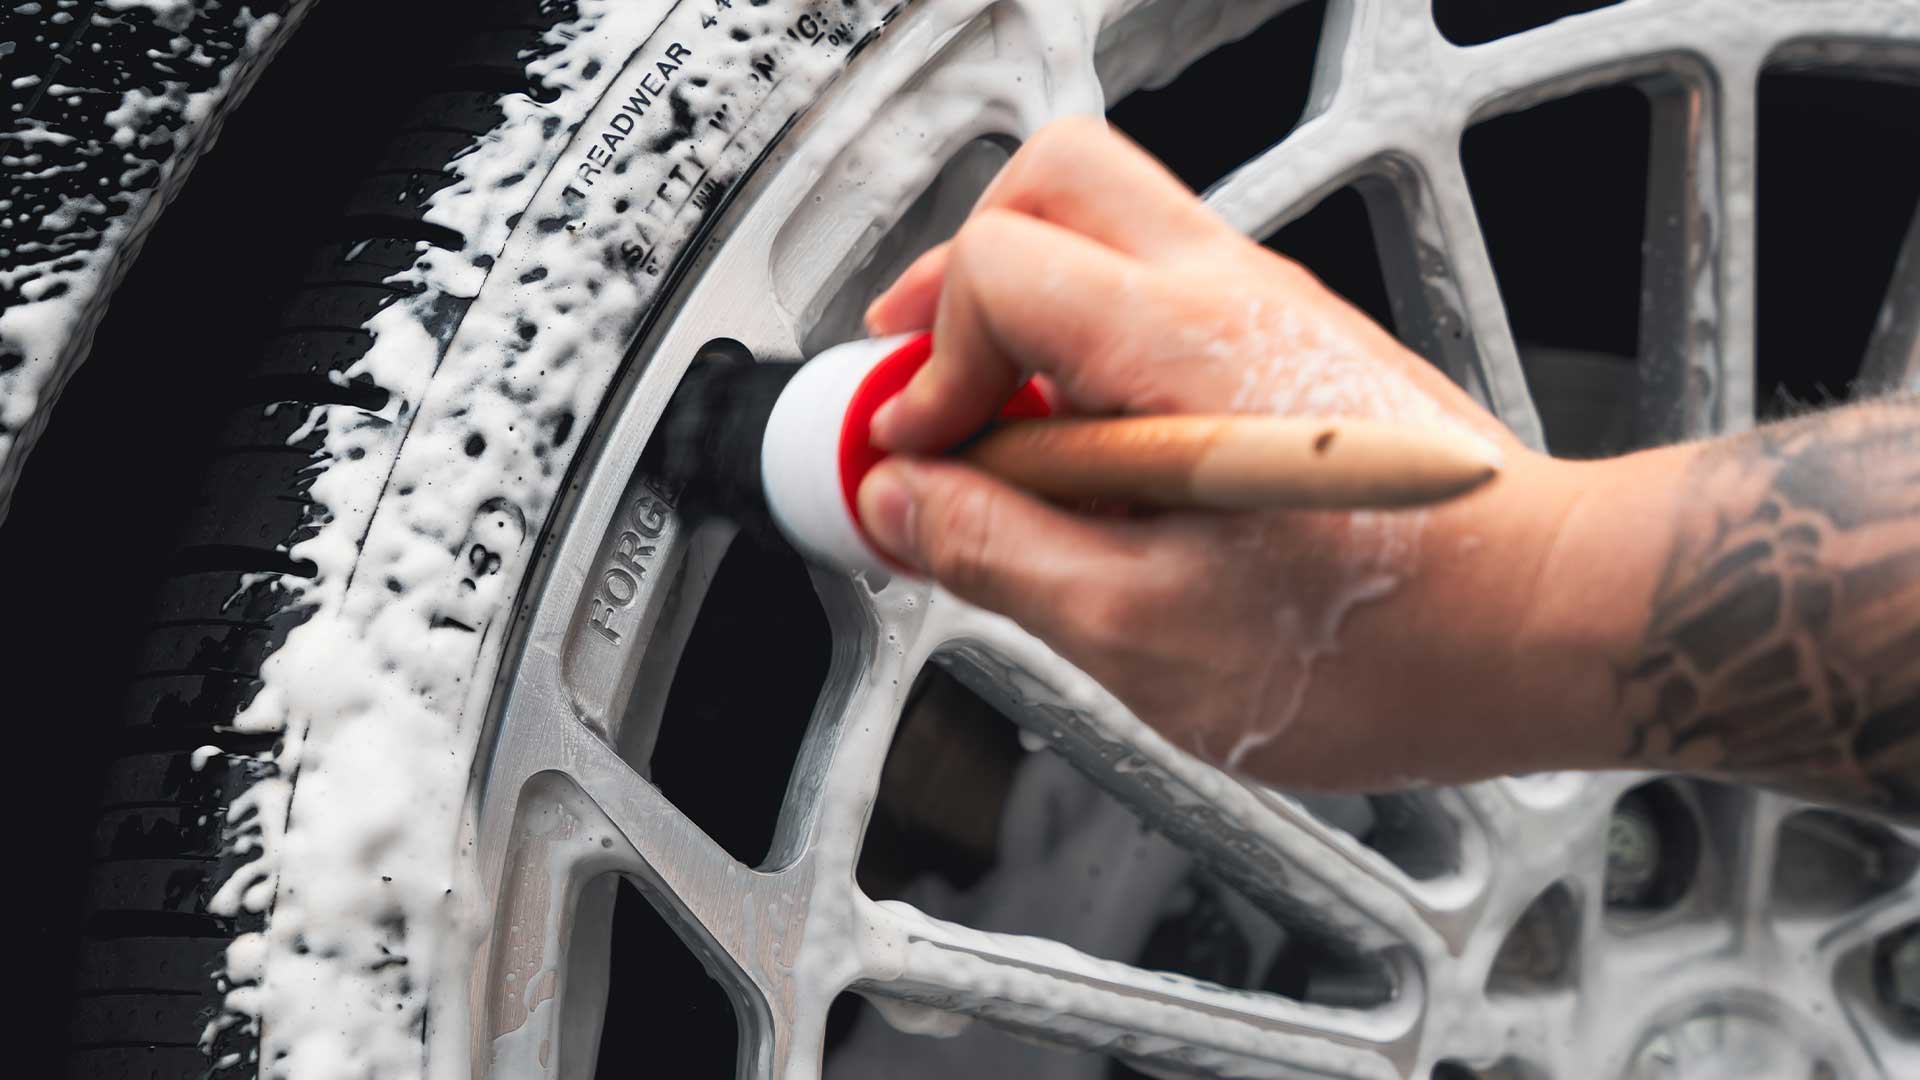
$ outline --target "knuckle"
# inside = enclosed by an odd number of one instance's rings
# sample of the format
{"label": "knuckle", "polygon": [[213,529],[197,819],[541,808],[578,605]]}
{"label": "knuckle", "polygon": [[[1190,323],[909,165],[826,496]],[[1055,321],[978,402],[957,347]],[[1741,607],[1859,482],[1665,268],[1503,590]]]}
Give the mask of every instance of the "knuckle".
{"label": "knuckle", "polygon": [[965,284],[969,279],[969,275],[978,270],[985,252],[986,246],[977,221],[970,220],[962,226],[951,242],[951,251],[947,276],[948,288]]}
{"label": "knuckle", "polygon": [[1132,591],[1107,584],[1092,586],[1081,596],[1072,613],[1072,619],[1083,639],[1094,643],[1104,650],[1125,651],[1138,644],[1150,624],[1148,615]]}
{"label": "knuckle", "polygon": [[946,278],[947,287],[969,297],[997,292],[994,287],[1003,275],[1007,254],[1013,241],[1011,234],[1018,227],[1015,222],[1019,215],[1011,211],[995,209],[982,211],[964,224],[953,240]]}
{"label": "knuckle", "polygon": [[1109,589],[1091,589],[1076,597],[1065,609],[1067,624],[1073,628],[1076,637],[1099,646],[1105,646],[1114,640],[1127,615]]}
{"label": "knuckle", "polygon": [[955,265],[972,266],[1002,249],[1007,233],[1015,227],[1016,212],[1000,208],[988,208],[976,213],[964,223],[953,239],[951,260]]}

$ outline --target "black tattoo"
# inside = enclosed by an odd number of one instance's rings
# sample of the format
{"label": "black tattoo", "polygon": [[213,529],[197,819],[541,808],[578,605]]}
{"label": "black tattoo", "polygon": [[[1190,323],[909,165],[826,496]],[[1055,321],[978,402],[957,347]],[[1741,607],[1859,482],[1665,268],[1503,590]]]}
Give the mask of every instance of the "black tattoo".
{"label": "black tattoo", "polygon": [[1768,428],[1703,451],[1688,478],[1674,545],[1657,590],[1638,662],[1622,676],[1622,707],[1631,732],[1628,761],[1714,773],[1920,821],[1920,398],[1863,406]]}

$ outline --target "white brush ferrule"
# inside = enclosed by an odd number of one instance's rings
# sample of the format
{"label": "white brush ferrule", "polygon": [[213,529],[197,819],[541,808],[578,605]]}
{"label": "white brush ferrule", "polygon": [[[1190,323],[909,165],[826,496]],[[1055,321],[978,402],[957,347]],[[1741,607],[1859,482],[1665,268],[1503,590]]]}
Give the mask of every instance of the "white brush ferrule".
{"label": "white brush ferrule", "polygon": [[[906,335],[839,344],[802,365],[773,406],[762,446],[761,466],[768,505],[775,524],[802,554],[815,562],[865,574],[874,581],[899,573],[870,542],[860,524],[855,501],[859,481],[879,455],[868,447],[868,422],[880,403],[897,391],[897,386],[875,402],[871,378],[884,361],[900,356],[925,339],[925,335]],[[924,355],[910,362],[907,377],[924,362]]]}

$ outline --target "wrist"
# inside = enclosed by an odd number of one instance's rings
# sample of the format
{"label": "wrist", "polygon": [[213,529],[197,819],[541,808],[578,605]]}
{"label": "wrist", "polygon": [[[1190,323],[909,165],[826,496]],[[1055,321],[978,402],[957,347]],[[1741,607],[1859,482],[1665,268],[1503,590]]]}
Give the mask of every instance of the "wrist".
{"label": "wrist", "polygon": [[1378,776],[1359,776],[1359,786],[1407,782],[1460,783],[1505,774],[1613,765],[1623,744],[1610,721],[1616,709],[1618,672],[1640,631],[1634,608],[1643,613],[1657,556],[1624,549],[1640,499],[1628,470],[1613,463],[1572,463],[1514,449],[1494,484],[1428,513],[1414,566],[1384,601],[1356,610],[1337,650],[1315,669],[1307,714],[1313,732],[1277,749],[1295,767],[1307,749],[1332,758],[1364,747]]}
{"label": "wrist", "polygon": [[1540,459],[1530,480],[1534,495],[1553,510],[1537,516],[1536,560],[1508,656],[1514,662],[1513,683],[1526,702],[1517,702],[1533,720],[1522,732],[1520,749],[1528,770],[1587,769],[1629,766],[1622,756],[1627,744],[1619,718],[1621,680],[1634,663],[1665,554],[1677,492],[1671,458],[1690,451],[1674,448],[1596,462],[1571,462]]}

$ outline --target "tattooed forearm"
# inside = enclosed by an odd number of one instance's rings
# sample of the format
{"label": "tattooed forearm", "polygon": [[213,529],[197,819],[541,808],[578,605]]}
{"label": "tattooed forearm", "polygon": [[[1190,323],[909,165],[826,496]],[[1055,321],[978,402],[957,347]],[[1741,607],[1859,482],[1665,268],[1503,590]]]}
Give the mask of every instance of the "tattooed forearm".
{"label": "tattooed forearm", "polygon": [[1632,763],[1709,772],[1920,821],[1920,398],[1857,407],[1770,428],[1705,448],[1691,466],[1671,547],[1636,664],[1621,677],[1623,718],[1631,734],[1626,757]]}

